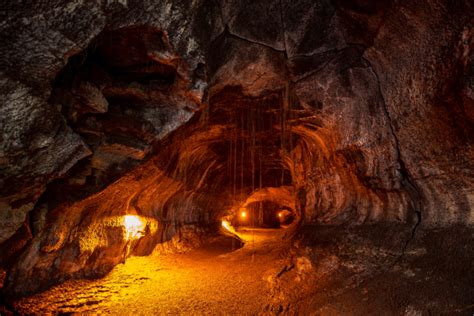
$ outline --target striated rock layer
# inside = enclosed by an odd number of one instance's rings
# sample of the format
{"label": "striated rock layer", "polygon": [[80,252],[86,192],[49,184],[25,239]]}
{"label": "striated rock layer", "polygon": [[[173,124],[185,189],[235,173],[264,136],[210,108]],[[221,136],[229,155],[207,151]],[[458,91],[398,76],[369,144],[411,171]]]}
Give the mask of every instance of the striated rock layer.
{"label": "striated rock layer", "polygon": [[[173,239],[199,239],[202,234],[217,230],[221,218],[244,205],[249,196],[278,195],[279,187],[292,194],[290,203],[300,223],[351,224],[388,221],[436,226],[474,223],[474,153],[473,34],[472,25],[474,6],[468,1],[429,0],[415,3],[350,1],[163,1],[109,1],[98,4],[48,2],[32,5],[10,3],[1,7],[0,112],[1,147],[0,156],[0,265],[7,273],[4,290],[13,296],[31,293],[68,278],[100,276],[131,254],[149,254],[157,244]],[[137,239],[127,239],[121,219],[127,214],[140,215],[144,221],[144,235]]]}

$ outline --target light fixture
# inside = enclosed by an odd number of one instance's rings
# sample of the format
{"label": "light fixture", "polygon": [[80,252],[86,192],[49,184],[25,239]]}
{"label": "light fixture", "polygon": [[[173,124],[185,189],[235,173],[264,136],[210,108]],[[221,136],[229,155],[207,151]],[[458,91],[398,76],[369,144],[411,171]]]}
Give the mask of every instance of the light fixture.
{"label": "light fixture", "polygon": [[233,234],[236,234],[236,232],[234,228],[229,221],[225,220],[224,221],[223,219],[221,223],[223,228],[227,231]]}
{"label": "light fixture", "polygon": [[123,224],[125,228],[125,238],[128,240],[141,238],[144,234],[145,228],[145,224],[144,222],[139,216],[135,215],[125,215],[123,218]]}

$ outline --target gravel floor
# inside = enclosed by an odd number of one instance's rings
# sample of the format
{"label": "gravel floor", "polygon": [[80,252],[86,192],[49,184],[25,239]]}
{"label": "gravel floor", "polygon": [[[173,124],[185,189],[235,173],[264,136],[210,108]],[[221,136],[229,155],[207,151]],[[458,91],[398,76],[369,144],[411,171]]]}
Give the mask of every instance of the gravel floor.
{"label": "gravel floor", "polygon": [[95,280],[72,280],[37,295],[14,302],[15,309],[21,313],[45,313],[49,312],[66,313],[149,314],[220,314],[224,312],[230,314],[255,314],[264,308],[264,297],[268,296],[267,275],[273,273],[281,264],[281,260],[273,261],[274,257],[266,255],[255,255],[254,248],[264,245],[249,243],[245,249],[232,252],[232,244],[226,239],[218,239],[202,248],[183,254],[172,254],[128,258],[125,264],[118,265],[106,278]]}
{"label": "gravel floor", "polygon": [[283,231],[267,230],[241,230],[241,238],[247,242],[243,248],[233,249],[230,238],[219,237],[200,248],[184,254],[171,254],[128,258],[126,263],[118,266],[104,279],[70,281],[39,294],[12,303],[19,313],[49,313],[162,314],[183,314],[188,315],[213,314],[240,314],[338,315],[474,315],[474,229],[467,227],[455,227],[438,230],[419,228],[412,239],[412,228],[408,225],[376,225],[361,227],[303,227],[292,242],[282,239]]}

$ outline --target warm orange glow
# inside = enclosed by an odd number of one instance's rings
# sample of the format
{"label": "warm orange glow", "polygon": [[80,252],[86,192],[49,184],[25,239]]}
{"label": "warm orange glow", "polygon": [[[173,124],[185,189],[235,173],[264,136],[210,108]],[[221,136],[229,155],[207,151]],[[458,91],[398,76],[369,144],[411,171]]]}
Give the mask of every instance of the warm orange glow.
{"label": "warm orange glow", "polygon": [[141,220],[139,216],[133,215],[125,215],[123,221],[124,226],[126,231],[126,238],[127,240],[140,238],[140,237],[144,235],[145,225],[145,223]]}
{"label": "warm orange glow", "polygon": [[229,234],[239,237],[237,238],[241,238],[240,235],[232,225],[231,222],[225,219],[222,219],[221,224],[224,229],[224,234]]}
{"label": "warm orange glow", "polygon": [[248,214],[244,211],[242,211],[240,215],[242,219],[246,219],[247,215]]}
{"label": "warm orange glow", "polygon": [[283,216],[282,212],[279,212],[278,215],[279,219],[280,218]]}
{"label": "warm orange glow", "polygon": [[222,220],[222,227],[223,227],[229,232],[233,234],[235,234],[236,233],[234,228],[229,221],[225,220]]}

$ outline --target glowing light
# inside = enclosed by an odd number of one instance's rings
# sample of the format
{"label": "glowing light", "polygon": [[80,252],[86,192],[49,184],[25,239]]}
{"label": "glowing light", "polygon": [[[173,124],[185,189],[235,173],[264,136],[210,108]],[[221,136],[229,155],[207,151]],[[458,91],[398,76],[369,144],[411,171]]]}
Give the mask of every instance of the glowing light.
{"label": "glowing light", "polygon": [[239,235],[236,231],[234,227],[232,225],[228,220],[222,220],[221,224],[224,229],[225,229],[226,233],[229,233],[238,237],[239,237]]}
{"label": "glowing light", "polygon": [[280,218],[283,216],[282,212],[279,212],[278,215],[279,219]]}
{"label": "glowing light", "polygon": [[240,215],[242,219],[246,219],[247,215],[248,214],[244,211],[242,211]]}
{"label": "glowing light", "polygon": [[145,223],[141,220],[139,216],[133,215],[125,215],[123,221],[126,233],[126,238],[127,240],[140,238],[144,235],[145,227]]}
{"label": "glowing light", "polygon": [[232,226],[229,221],[223,220],[222,223],[222,227],[223,227],[228,231],[232,233],[235,233],[235,231],[233,227]]}

